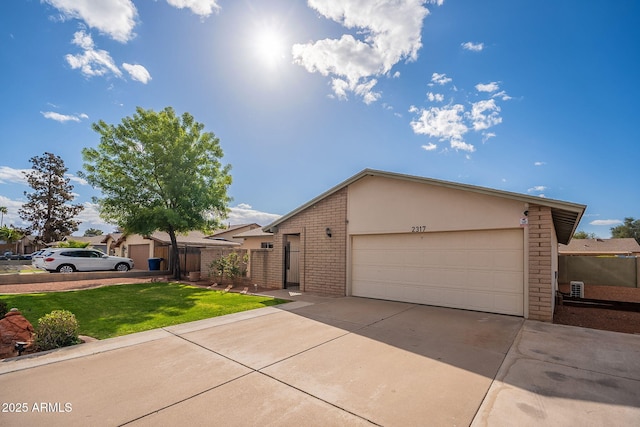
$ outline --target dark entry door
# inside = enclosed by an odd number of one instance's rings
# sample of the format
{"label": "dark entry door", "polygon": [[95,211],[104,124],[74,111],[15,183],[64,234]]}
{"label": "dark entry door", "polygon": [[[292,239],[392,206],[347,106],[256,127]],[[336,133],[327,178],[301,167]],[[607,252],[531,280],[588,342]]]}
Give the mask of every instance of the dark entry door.
{"label": "dark entry door", "polygon": [[299,247],[297,244],[293,244],[289,240],[285,246],[285,288],[289,286],[299,286]]}

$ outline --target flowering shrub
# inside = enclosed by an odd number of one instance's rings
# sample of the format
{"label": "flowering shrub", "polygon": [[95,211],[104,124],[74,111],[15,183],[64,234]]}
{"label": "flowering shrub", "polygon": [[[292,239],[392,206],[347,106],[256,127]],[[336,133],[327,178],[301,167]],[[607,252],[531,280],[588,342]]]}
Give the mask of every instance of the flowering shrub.
{"label": "flowering shrub", "polygon": [[37,350],[42,351],[78,344],[80,340],[78,337],[78,324],[74,314],[66,310],[55,310],[39,319],[34,341],[34,345]]}

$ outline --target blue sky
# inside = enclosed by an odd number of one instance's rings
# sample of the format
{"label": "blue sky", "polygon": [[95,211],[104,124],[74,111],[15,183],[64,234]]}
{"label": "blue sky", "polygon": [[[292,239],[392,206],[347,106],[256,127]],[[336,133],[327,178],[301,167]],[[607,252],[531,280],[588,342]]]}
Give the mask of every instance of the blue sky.
{"label": "blue sky", "polygon": [[82,167],[81,148],[96,146],[100,138],[90,127],[98,119],[115,124],[134,113],[137,106],[158,111],[169,105],[179,113],[188,112],[220,138],[225,155],[223,162],[232,164],[231,223],[256,222],[265,225],[367,167],[475,185],[584,204],[588,207],[579,229],[604,237],[627,216],[640,218],[640,143],[637,110],[640,69],[640,3],[633,1],[515,2],[511,0],[378,0],[241,1],[209,0],[11,0],[0,2],[0,60],[3,78],[1,115],[0,204],[10,210],[3,222],[23,226],[17,212],[29,190],[20,171],[30,168],[29,158],[51,152],[64,158],[79,202],[85,204],[80,232],[91,226],[110,232],[114,228],[101,221],[90,197],[100,194],[76,177]]}

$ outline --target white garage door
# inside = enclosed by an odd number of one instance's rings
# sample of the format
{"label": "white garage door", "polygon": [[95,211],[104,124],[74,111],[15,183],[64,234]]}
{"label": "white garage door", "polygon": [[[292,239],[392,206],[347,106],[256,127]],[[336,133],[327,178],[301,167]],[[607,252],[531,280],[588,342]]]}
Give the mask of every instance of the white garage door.
{"label": "white garage door", "polygon": [[352,242],[352,295],[366,297],[523,316],[523,294],[524,284],[523,233],[521,229],[504,230],[445,232],[354,236]]}

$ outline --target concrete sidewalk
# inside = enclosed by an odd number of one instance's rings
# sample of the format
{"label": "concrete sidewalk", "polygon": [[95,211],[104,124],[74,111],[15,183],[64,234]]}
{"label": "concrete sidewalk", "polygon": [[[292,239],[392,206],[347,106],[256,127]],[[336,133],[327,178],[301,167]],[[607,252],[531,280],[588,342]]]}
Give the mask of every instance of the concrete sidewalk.
{"label": "concrete sidewalk", "polygon": [[0,412],[0,425],[108,425],[279,425],[561,425],[593,425],[597,424],[632,425],[640,424],[640,337],[636,336],[530,322],[514,317],[360,298],[326,298],[294,294],[292,303],[86,344],[0,363],[0,386],[4,412]]}

